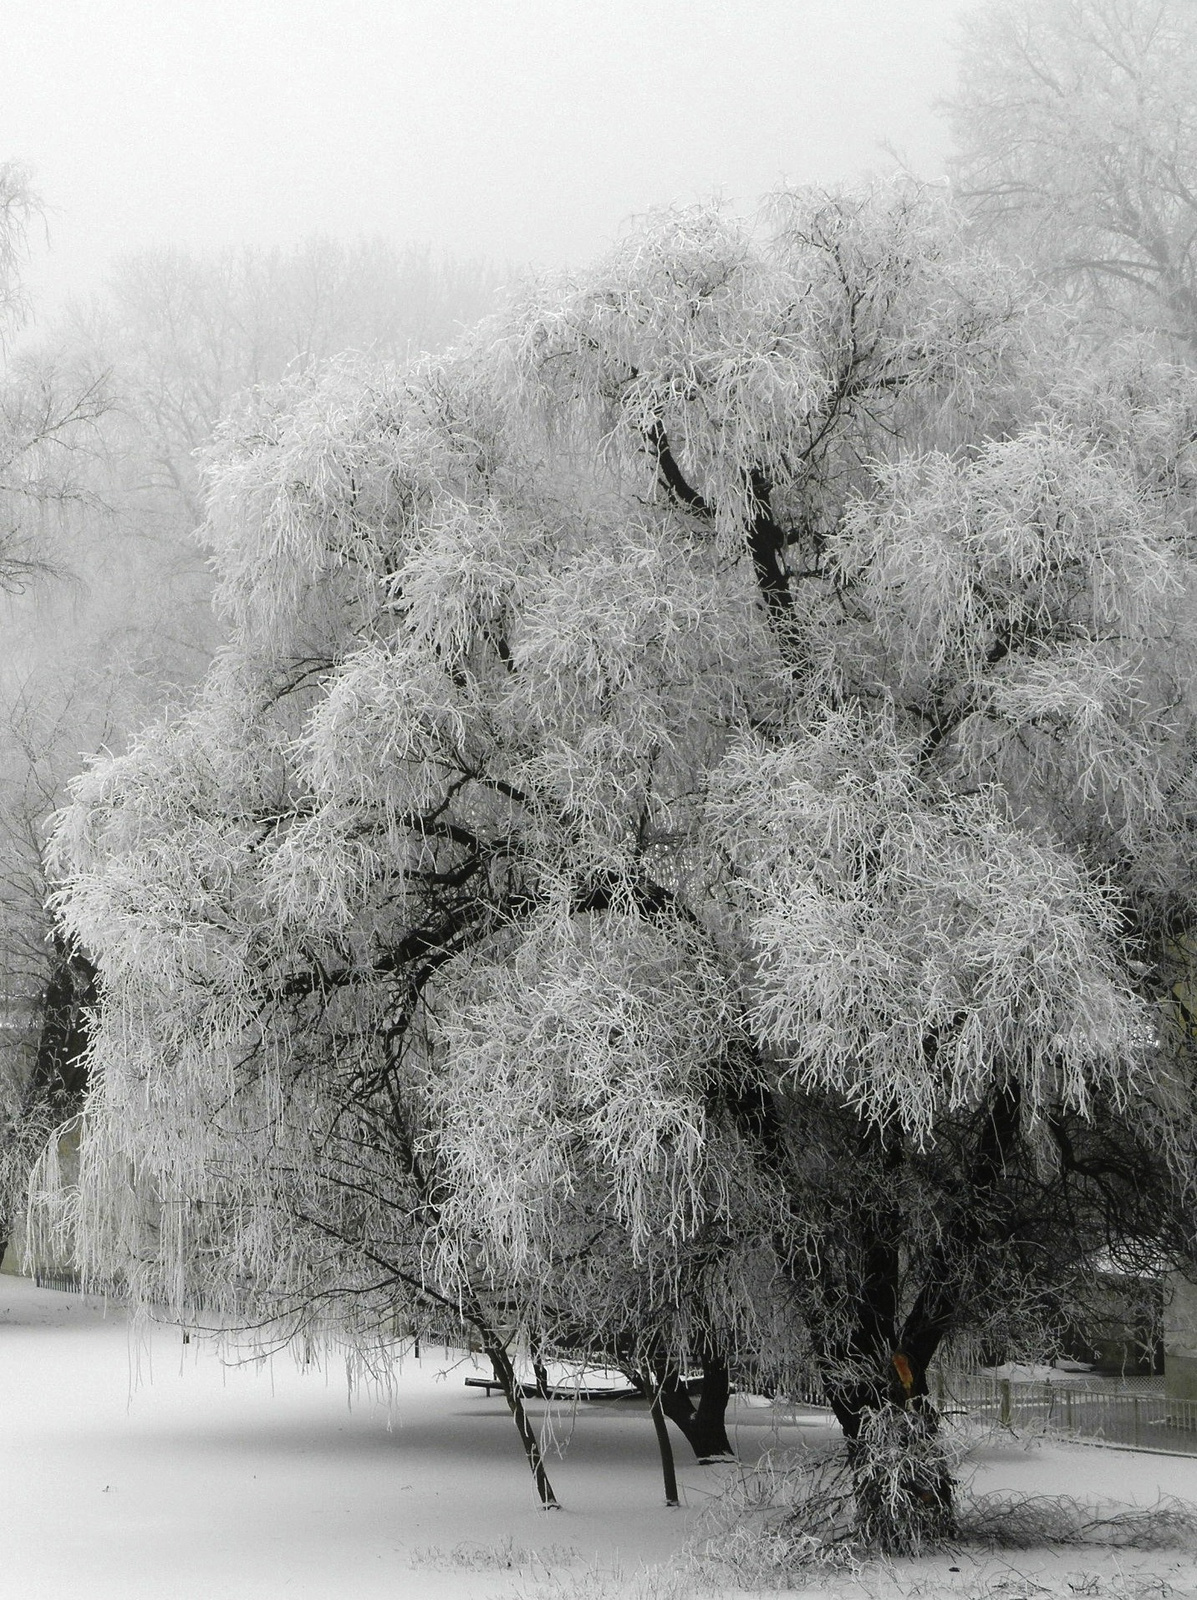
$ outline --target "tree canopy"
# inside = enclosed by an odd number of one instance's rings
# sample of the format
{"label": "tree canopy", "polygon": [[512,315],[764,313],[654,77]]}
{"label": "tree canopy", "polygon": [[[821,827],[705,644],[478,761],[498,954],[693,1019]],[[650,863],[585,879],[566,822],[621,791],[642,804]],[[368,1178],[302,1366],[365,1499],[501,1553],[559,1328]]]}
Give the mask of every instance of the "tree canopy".
{"label": "tree canopy", "polygon": [[346,362],[263,395],[224,425],[209,458],[208,528],[230,640],[193,704],[79,778],[55,833],[63,918],[103,975],[78,1189],[59,1193],[87,1270],[193,1318],[205,1308],[295,1331],[321,1324],[369,1346],[394,1327],[455,1313],[501,1353],[503,1326],[653,1370],[661,1393],[698,1360],[715,1390],[731,1369],[766,1387],[805,1378],[823,1384],[850,1438],[881,1413],[926,1415],[927,1366],[947,1342],[1057,1338],[1099,1248],[1185,1250],[1188,1061],[1160,1021],[1170,948],[1192,898],[1192,375],[1127,344],[1091,370],[1051,343],[1018,278],[974,250],[944,200],[901,182],[856,192],[784,191],[755,228],[713,208],[654,215],[590,273],[530,283],[447,356],[396,369]]}

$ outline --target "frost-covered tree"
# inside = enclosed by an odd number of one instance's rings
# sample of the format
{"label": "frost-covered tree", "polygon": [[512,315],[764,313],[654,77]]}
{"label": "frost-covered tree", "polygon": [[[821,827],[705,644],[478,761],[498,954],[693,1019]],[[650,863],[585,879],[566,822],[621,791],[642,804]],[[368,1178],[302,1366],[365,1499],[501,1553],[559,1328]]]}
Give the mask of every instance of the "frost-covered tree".
{"label": "frost-covered tree", "polygon": [[30,1162],[50,1128],[75,1106],[77,1085],[73,1064],[79,1008],[72,979],[82,973],[81,958],[64,943],[50,944],[37,824],[48,812],[39,740],[27,744],[29,729],[15,684],[21,676],[22,630],[19,615],[61,585],[72,526],[96,507],[89,476],[99,450],[99,427],[110,403],[102,382],[64,373],[57,363],[28,348],[12,349],[29,311],[21,278],[28,229],[40,212],[27,172],[15,163],[0,164],[0,597],[4,609],[5,649],[0,668],[0,1257],[7,1242],[14,1203],[21,1205]]}
{"label": "frost-covered tree", "polygon": [[[864,1528],[891,1544],[950,1515],[950,1482],[935,1460],[927,1368],[945,1344],[1051,1335],[1099,1246],[1182,1246],[1186,1063],[1152,1003],[1190,893],[1192,380],[1128,347],[1091,375],[1035,345],[1017,281],[967,248],[944,202],[892,184],[859,193],[785,192],[755,229],[711,209],[654,216],[592,273],[531,285],[449,356],[401,371],[348,363],[284,387],[227,424],[210,462],[209,528],[230,640],[193,706],[81,777],[55,834],[65,923],[99,966],[103,988],[77,1185],[56,1202],[89,1271],[190,1318],[206,1307],[293,1333],[320,1325],[369,1347],[392,1326],[451,1313],[478,1331],[516,1402],[507,1335],[603,1351],[641,1373],[702,1448],[733,1374],[764,1387],[819,1382],[853,1443]],[[709,1380],[696,1423],[680,1399],[680,1372],[701,1360]]]}
{"label": "frost-covered tree", "polygon": [[66,382],[54,363],[30,353],[10,354],[11,340],[24,324],[28,309],[21,278],[28,228],[39,213],[39,202],[31,187],[28,173],[17,162],[0,163],[0,354],[5,358],[0,366],[0,590],[12,594],[54,568],[56,523],[64,510],[87,500],[82,464],[94,442],[94,427],[109,405],[101,381]]}
{"label": "frost-covered tree", "polygon": [[1191,354],[1197,343],[1197,14],[1190,0],[996,0],[966,17],[959,88],[949,108],[956,144],[954,177],[958,195],[985,236],[1001,247],[1019,253],[1052,281],[1134,327],[1159,330]]}
{"label": "frost-covered tree", "polygon": [[[317,363],[351,345],[399,355],[440,345],[485,309],[493,282],[488,272],[372,241],[349,247],[316,238],[292,250],[195,255],[155,251],[126,259],[89,304],[72,308],[12,362],[0,392],[0,503],[4,511],[4,576],[24,591],[9,604],[0,685],[0,971],[8,1025],[0,1036],[0,1086],[8,1124],[0,1145],[0,1194],[23,1190],[29,1150],[76,1105],[81,1078],[74,1056],[91,987],[85,956],[53,937],[42,854],[44,825],[85,752],[120,748],[128,732],[188,690],[205,671],[219,636],[210,610],[211,576],[193,531],[198,515],[196,454],[237,394]],[[10,166],[0,176],[4,224],[0,233],[0,301],[15,328],[26,307],[20,293],[21,231],[37,213],[22,172]],[[9,1204],[0,1200],[0,1235],[8,1237]]]}

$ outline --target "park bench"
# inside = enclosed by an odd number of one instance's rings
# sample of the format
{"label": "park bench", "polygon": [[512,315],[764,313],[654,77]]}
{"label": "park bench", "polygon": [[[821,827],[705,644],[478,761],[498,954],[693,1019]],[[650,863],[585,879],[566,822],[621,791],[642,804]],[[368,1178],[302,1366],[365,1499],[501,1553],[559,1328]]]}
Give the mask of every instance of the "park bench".
{"label": "park bench", "polygon": [[[591,1389],[559,1384],[549,1386],[547,1398],[558,1400],[569,1400],[590,1401],[617,1399],[644,1398],[643,1391],[635,1387]],[[488,1399],[492,1391],[502,1392],[502,1387],[494,1377],[466,1377],[464,1381],[465,1386],[483,1389]],[[521,1396],[526,1399],[543,1397],[539,1386],[535,1383],[521,1383],[519,1387]]]}

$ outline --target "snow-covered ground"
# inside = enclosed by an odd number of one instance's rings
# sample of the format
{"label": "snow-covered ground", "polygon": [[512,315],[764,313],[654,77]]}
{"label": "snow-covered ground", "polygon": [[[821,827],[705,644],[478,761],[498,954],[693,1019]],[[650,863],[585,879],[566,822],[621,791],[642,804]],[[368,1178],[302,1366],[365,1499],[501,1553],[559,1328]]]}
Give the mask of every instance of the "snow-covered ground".
{"label": "snow-covered ground", "polygon": [[[526,1600],[603,1600],[622,1594],[679,1595],[691,1585],[667,1574],[636,1576],[679,1551],[728,1470],[678,1463],[686,1505],[674,1511],[664,1508],[652,1428],[643,1406],[607,1401],[556,1410],[555,1428],[566,1451],[548,1461],[563,1511],[541,1512],[504,1401],[463,1386],[470,1369],[436,1347],[404,1365],[393,1403],[358,1392],[350,1400],[343,1372],[299,1368],[288,1354],[261,1365],[227,1366],[209,1346],[166,1327],[132,1339],[122,1313],[4,1275],[0,1280],[0,1500],[4,1521],[0,1592],[24,1600],[381,1600],[470,1600],[513,1595]],[[887,1588],[1020,1600],[1037,1592],[1137,1595],[1197,1590],[1188,1559],[1071,1551],[1052,1557],[943,1558],[897,1575],[867,1574],[859,1591],[875,1596]],[[1197,1461],[1070,1446],[987,1445],[978,1467],[981,1485],[1143,1504],[1166,1492],[1197,1500]],[[732,1411],[733,1430],[741,1458],[827,1436],[815,1413],[789,1415],[743,1400]]]}

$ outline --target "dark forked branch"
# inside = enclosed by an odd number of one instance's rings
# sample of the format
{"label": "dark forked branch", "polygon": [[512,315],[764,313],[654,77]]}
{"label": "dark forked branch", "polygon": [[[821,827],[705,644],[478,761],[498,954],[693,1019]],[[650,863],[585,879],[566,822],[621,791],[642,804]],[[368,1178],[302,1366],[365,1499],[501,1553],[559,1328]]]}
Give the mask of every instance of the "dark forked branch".
{"label": "dark forked branch", "polygon": [[[761,468],[752,467],[748,480],[752,517],[748,531],[748,543],[758,587],[770,616],[776,619],[786,614],[792,603],[786,554],[789,538],[773,517],[771,504],[772,484]],[[662,422],[657,418],[646,432],[646,440],[655,460],[661,482],[681,509],[709,520],[714,518],[714,507],[686,478],[672,452]]]}

